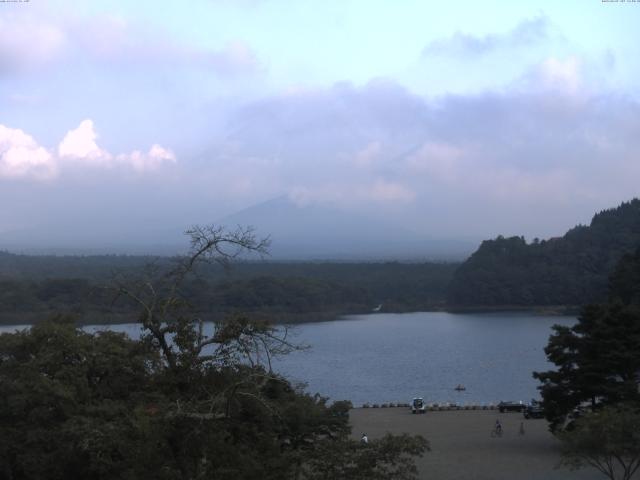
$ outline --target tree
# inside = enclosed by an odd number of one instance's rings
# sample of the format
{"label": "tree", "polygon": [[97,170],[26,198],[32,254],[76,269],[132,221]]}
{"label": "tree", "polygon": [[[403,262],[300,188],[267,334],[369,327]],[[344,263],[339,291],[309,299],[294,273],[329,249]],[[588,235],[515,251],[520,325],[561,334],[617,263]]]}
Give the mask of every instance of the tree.
{"label": "tree", "polygon": [[[545,350],[548,358],[559,369],[545,372],[534,372],[534,377],[542,382],[540,389],[544,401],[543,405],[546,417],[551,423],[551,429],[555,430],[566,422],[567,416],[579,405],[589,401],[592,408],[602,405],[640,401],[638,386],[640,370],[640,306],[632,302],[633,296],[626,293],[637,291],[638,285],[633,284],[640,279],[632,274],[640,263],[640,255],[623,257],[612,276],[610,300],[607,304],[589,305],[583,308],[577,324],[572,327],[556,325]],[[626,278],[626,283],[620,280]]]}
{"label": "tree", "polygon": [[577,226],[569,231],[562,237],[527,244],[522,237],[502,237],[482,242],[479,248],[457,269],[448,289],[448,303],[456,305],[503,305],[537,306],[544,305],[578,306],[593,302],[605,302],[607,298],[607,279],[622,256],[635,250],[640,243],[640,199],[634,199],[615,208],[598,213],[593,218],[589,226]]}
{"label": "tree", "polygon": [[412,479],[417,478],[417,469],[413,457],[420,456],[430,448],[428,442],[420,436],[396,435],[387,434],[379,439],[371,440],[366,444],[343,440],[323,442],[305,462],[302,478],[309,480],[331,480],[338,479],[369,480]]}
{"label": "tree", "polygon": [[114,302],[122,296],[135,303],[141,311],[140,320],[146,334],[145,338],[159,348],[168,367],[174,371],[183,366],[191,366],[193,362],[206,362],[211,360],[211,356],[201,356],[203,349],[216,343],[222,345],[234,339],[244,344],[242,335],[263,333],[260,339],[253,344],[257,347],[267,346],[273,330],[263,324],[257,329],[245,322],[244,326],[238,325],[220,324],[220,329],[210,336],[205,336],[203,320],[194,316],[189,303],[182,294],[181,289],[186,279],[194,274],[199,264],[205,262],[214,262],[228,268],[231,261],[243,253],[267,254],[269,239],[258,239],[251,228],[238,228],[231,232],[222,227],[208,226],[195,226],[185,232],[190,238],[191,247],[188,255],[176,259],[175,265],[169,268],[155,264],[149,265],[139,277],[123,276],[116,276],[111,287],[116,294]]}
{"label": "tree", "polygon": [[640,246],[634,254],[628,254],[622,257],[610,279],[610,286],[612,299],[617,300],[628,305],[640,305]]}
{"label": "tree", "polygon": [[563,463],[573,469],[589,465],[597,469],[610,479],[630,480],[640,466],[640,412],[637,405],[609,406],[597,411],[592,412],[577,420],[573,429],[563,432],[558,435],[562,443],[563,453]]}
{"label": "tree", "polygon": [[196,227],[190,231],[192,250],[168,269],[154,264],[135,277],[119,275],[111,288],[116,298],[138,304],[144,334],[139,342],[111,332],[87,334],[65,318],[43,323],[23,332],[0,335],[0,480],[85,478],[102,479],[288,479],[303,480],[319,478],[317,472],[340,471],[343,479],[378,478],[386,471],[399,480],[415,479],[414,456],[423,454],[428,446],[422,437],[388,437],[363,448],[349,436],[348,401],[329,405],[327,399],[298,390],[271,369],[271,356],[286,353],[298,347],[289,342],[286,331],[244,316],[234,316],[206,331],[204,320],[193,312],[180,287],[202,261],[213,261],[225,265],[243,251],[265,253],[267,241],[257,240],[250,230],[242,229],[230,233],[220,228]]}
{"label": "tree", "polygon": [[542,372],[534,372],[534,377],[543,382],[540,387],[546,417],[551,423],[552,430],[562,425],[570,413],[581,404],[589,402],[593,408],[598,404],[612,404],[624,401],[640,401],[638,390],[638,375],[640,365],[640,309],[616,304],[603,306],[593,305],[584,308],[577,324],[573,327],[555,326],[545,351],[549,360],[557,366],[557,370]]}
{"label": "tree", "polygon": [[154,403],[153,395],[149,388],[151,378],[160,364],[159,356],[143,344],[129,340],[124,335],[108,332],[90,335],[75,328],[70,318],[57,318],[18,333],[0,335],[0,466],[0,479],[113,478],[134,471],[131,459],[140,449],[135,446],[150,439],[138,425],[149,418],[145,411],[146,406]]}

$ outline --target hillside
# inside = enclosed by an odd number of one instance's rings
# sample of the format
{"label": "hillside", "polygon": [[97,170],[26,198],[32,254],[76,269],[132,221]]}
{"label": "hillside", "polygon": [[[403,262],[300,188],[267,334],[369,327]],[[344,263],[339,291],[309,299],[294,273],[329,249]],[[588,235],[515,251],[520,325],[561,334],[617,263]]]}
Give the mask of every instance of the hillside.
{"label": "hillside", "polygon": [[602,211],[594,216],[589,226],[577,226],[566,233],[563,237],[527,243],[523,237],[498,238],[483,242],[475,253],[456,270],[448,291],[448,303],[457,306],[488,306],[511,305],[517,306],[576,305],[604,301],[607,295],[608,279],[622,255],[632,253],[640,244],[640,200],[634,199],[615,208]]}

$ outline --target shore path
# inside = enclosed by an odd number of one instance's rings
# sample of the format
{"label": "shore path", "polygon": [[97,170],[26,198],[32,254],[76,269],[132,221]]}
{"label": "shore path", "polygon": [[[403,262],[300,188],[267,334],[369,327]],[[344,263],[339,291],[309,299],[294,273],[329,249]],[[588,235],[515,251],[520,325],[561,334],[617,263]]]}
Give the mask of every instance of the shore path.
{"label": "shore path", "polygon": [[[500,413],[494,410],[431,411],[421,415],[413,415],[408,408],[358,408],[350,411],[350,422],[353,427],[353,437],[359,439],[364,432],[371,439],[379,438],[388,432],[395,434],[406,433],[423,435],[430,443],[432,449],[417,461],[421,479],[438,480],[572,480],[601,480],[607,478],[590,466],[575,472],[564,467],[555,468],[560,459],[558,441],[548,432],[546,420],[525,420],[520,413]],[[496,419],[500,419],[505,433],[501,438],[491,438],[490,434]],[[521,421],[524,427],[524,435],[518,434]]]}

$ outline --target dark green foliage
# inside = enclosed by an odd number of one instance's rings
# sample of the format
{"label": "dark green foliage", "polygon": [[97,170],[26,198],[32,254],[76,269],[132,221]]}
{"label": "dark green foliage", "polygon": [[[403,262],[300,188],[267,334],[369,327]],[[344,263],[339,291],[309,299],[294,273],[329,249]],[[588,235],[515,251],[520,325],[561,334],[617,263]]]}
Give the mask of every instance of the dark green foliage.
{"label": "dark green foliage", "polygon": [[616,403],[623,401],[640,400],[638,393],[638,374],[640,366],[640,310],[634,306],[613,305],[592,305],[584,308],[577,324],[573,327],[556,326],[545,351],[549,360],[557,366],[558,370],[534,373],[534,377],[543,382],[540,388],[544,403],[544,412],[553,429],[562,426],[568,414],[584,402],[589,402],[593,405]]}
{"label": "dark green foliage", "polygon": [[260,276],[246,280],[226,281],[221,282],[207,290],[193,289],[188,285],[186,294],[193,304],[206,311],[230,311],[234,309],[246,311],[302,313],[329,310],[350,312],[361,310],[375,301],[369,292],[361,288],[305,278]]}
{"label": "dark green foliage", "polygon": [[[28,331],[0,336],[0,480],[81,478],[104,479],[142,479],[227,478],[242,479],[389,478],[374,472],[399,472],[392,478],[405,479],[414,478],[415,467],[412,457],[423,453],[427,444],[419,437],[390,437],[363,447],[349,438],[348,413],[350,402],[338,402],[328,406],[326,399],[294,390],[288,382],[258,365],[252,366],[234,360],[224,353],[235,348],[248,331],[248,322],[231,323],[218,339],[216,356],[187,362],[186,354],[177,368],[170,368],[152,342],[133,341],[120,334],[111,333],[87,334],[68,322],[43,322]],[[317,477],[319,470],[348,472],[343,477]],[[357,471],[351,472],[353,459],[360,459]],[[259,325],[256,332],[267,332]]]}
{"label": "dark green foliage", "polygon": [[388,434],[377,440],[370,440],[367,445],[358,444],[352,441],[348,442],[324,441],[303,466],[304,478],[311,480],[327,480],[342,479],[375,480],[402,479],[417,478],[417,471],[413,457],[420,456],[429,449],[429,444],[424,438],[416,436],[412,437],[406,434],[395,436]]}
{"label": "dark green foliage", "polygon": [[114,478],[131,470],[131,443],[141,432],[137,432],[138,410],[154,395],[147,389],[160,357],[140,343],[132,342],[120,334],[108,333],[89,335],[76,329],[71,322],[48,322],[19,333],[0,335],[0,455],[5,466],[4,478],[23,479],[76,478]]}
{"label": "dark green foliage", "polygon": [[[181,293],[194,309],[204,315],[222,317],[226,314],[240,311],[257,313],[278,322],[326,319],[349,313],[365,313],[382,303],[385,311],[403,311],[441,308],[444,304],[447,287],[457,264],[421,263],[410,264],[398,263],[292,263],[240,262],[230,272],[216,265],[203,265],[197,278],[191,278],[181,286]],[[78,257],[33,257],[0,253],[0,324],[34,323],[55,312],[65,312],[78,315],[85,323],[125,322],[137,308],[133,302],[121,301],[114,305],[112,295],[102,287],[111,281],[114,270],[126,275],[134,275],[142,269],[144,261],[151,261],[159,269],[169,269],[176,259],[116,256]]]}
{"label": "dark green foliage", "polygon": [[573,429],[558,434],[563,446],[563,463],[573,469],[589,466],[596,468],[611,480],[630,480],[640,465],[640,413],[638,405],[621,405],[605,407],[600,410],[592,412],[576,421]]}
{"label": "dark green foliage", "polygon": [[630,254],[624,255],[618,264],[610,279],[611,300],[615,301],[619,301],[625,304],[640,305],[640,246],[634,254]]}
{"label": "dark green foliage", "polygon": [[639,278],[634,275],[640,266],[640,255],[622,257],[612,277],[609,303],[589,305],[583,308],[577,324],[570,328],[556,325],[545,350],[549,360],[557,366],[557,370],[533,373],[542,383],[540,389],[543,397],[545,414],[553,430],[562,426],[571,412],[584,402],[589,402],[592,407],[623,402],[640,402],[638,384],[640,380],[640,305],[635,303],[635,296],[628,292],[636,292],[640,285]]}
{"label": "dark green foliage", "polygon": [[512,305],[516,306],[565,305],[581,305],[591,302],[606,301],[608,278],[623,255],[634,252],[640,243],[640,200],[634,199],[614,209],[606,210],[595,215],[590,226],[579,226],[567,232],[563,237],[534,242],[527,244],[523,237],[499,238],[483,242],[479,248],[456,272],[449,288],[448,301],[455,305]]}
{"label": "dark green foliage", "polygon": [[[0,480],[67,479],[177,479],[300,480],[316,478],[315,471],[342,470],[342,478],[381,478],[377,472],[388,472],[400,480],[415,479],[414,456],[423,454],[427,445],[421,437],[389,437],[366,447],[351,439],[348,421],[349,401],[327,405],[327,399],[293,389],[289,382],[271,371],[271,358],[297,348],[287,341],[286,334],[264,322],[237,315],[215,325],[213,332],[205,332],[204,324],[182,293],[182,287],[194,274],[196,266],[207,262],[226,263],[240,250],[264,252],[268,241],[256,239],[250,228],[229,232],[222,227],[194,227],[188,232],[191,239],[191,254],[171,264],[153,265],[133,276],[116,276],[111,289],[118,299],[137,305],[143,336],[138,342],[118,333],[87,334],[68,321],[44,322],[20,333],[0,335]],[[359,457],[368,458],[355,473],[350,467]],[[65,288],[53,288],[51,295],[67,294]],[[321,454],[326,451],[336,452],[330,457]],[[357,457],[350,454],[358,446]]]}

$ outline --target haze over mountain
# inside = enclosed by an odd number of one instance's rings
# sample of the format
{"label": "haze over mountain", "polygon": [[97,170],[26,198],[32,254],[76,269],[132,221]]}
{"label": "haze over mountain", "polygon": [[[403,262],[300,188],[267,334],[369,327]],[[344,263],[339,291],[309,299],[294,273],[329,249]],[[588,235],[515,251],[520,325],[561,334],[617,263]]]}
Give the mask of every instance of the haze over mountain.
{"label": "haze over mountain", "polygon": [[[301,205],[284,195],[245,209],[214,222],[232,229],[238,226],[252,226],[259,237],[271,237],[270,258],[274,260],[425,260],[463,260],[477,247],[478,239],[451,239],[421,234],[383,218],[373,218],[316,204]],[[41,254],[101,254],[105,253],[171,255],[184,251],[188,243],[183,231],[191,225],[169,227],[161,225],[136,227],[124,222],[114,228],[117,223],[114,218],[112,223],[95,225],[91,228],[78,228],[83,222],[64,224],[49,222],[37,226],[0,233],[0,248],[15,252]]]}
{"label": "haze over mountain", "polygon": [[388,259],[407,260],[434,259],[459,260],[465,258],[476,248],[478,242],[473,239],[451,239],[426,236],[394,223],[383,217],[379,218],[368,217],[316,204],[298,204],[285,195],[248,208],[221,220],[223,225],[252,225],[259,234],[268,233],[272,239],[271,257],[275,259],[357,259],[361,260]]}
{"label": "haze over mountain", "polygon": [[[489,238],[498,234],[546,238],[560,235],[577,222],[588,222],[593,212],[638,195],[640,136],[640,59],[637,29],[640,10],[629,2],[510,2],[508,6],[469,1],[453,4],[407,0],[400,9],[394,3],[359,0],[295,1],[220,1],[162,2],[162,9],[154,1],[82,2],[82,7],[63,0],[0,3],[0,241],[17,249],[50,248],[133,248],[138,252],[168,244],[185,245],[179,231],[194,223],[208,223],[282,194],[298,202],[374,219],[406,239],[415,231],[423,238]],[[275,234],[274,249],[285,239]]]}

